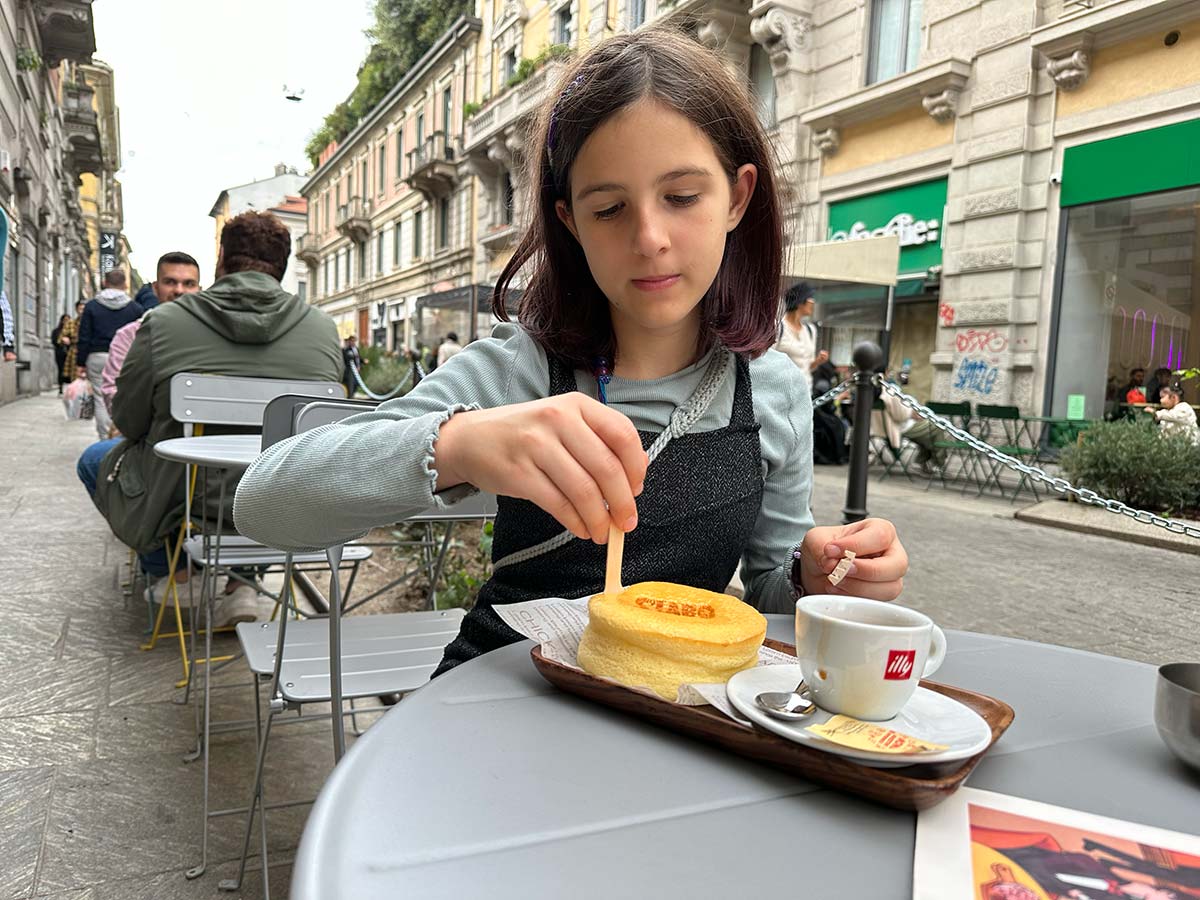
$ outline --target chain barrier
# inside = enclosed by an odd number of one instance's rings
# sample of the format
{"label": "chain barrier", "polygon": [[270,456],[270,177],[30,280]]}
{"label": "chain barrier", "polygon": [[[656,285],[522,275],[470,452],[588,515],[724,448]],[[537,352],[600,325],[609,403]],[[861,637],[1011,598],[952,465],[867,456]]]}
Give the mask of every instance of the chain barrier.
{"label": "chain barrier", "polygon": [[1065,478],[1052,476],[1039,467],[1027,464],[1002,452],[975,435],[954,425],[950,420],[933,412],[918,401],[902,392],[900,388],[876,375],[873,382],[885,393],[897,399],[906,407],[989,459],[1048,487],[1057,493],[1074,495],[1080,502],[1106,509],[1110,512],[1127,516],[1139,522],[1162,527],[1174,533],[1200,539],[1200,527],[1165,518],[1144,510],[1135,509],[1118,500],[1105,498],[1093,490],[1075,487]]}
{"label": "chain barrier", "polygon": [[373,393],[366,385],[361,377],[358,368],[351,362],[350,367],[356,382],[361,390],[371,399],[379,401],[384,401],[393,397],[403,388],[416,372],[425,377],[424,373],[418,363],[413,362],[408,373],[396,387],[388,393],[381,395]]}
{"label": "chain barrier", "polygon": [[853,387],[853,379],[848,379],[825,393],[814,399],[812,405],[814,409],[826,405],[831,402],[847,390]]}

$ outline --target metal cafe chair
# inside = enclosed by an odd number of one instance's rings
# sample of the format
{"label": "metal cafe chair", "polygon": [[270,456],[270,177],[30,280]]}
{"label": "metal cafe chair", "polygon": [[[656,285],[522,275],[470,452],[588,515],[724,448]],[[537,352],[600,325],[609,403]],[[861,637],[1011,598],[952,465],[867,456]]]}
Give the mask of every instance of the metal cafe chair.
{"label": "metal cafe chair", "polygon": [[[1017,406],[977,404],[975,410],[976,417],[980,425],[980,436],[1000,452],[1023,461],[1035,461],[1039,451],[1030,438],[1028,447],[1022,441],[1022,436],[1029,433]],[[1005,490],[1000,480],[1000,474],[1005,468],[1001,462],[987,459],[980,464],[987,467],[984,478],[979,487],[980,496],[990,483],[995,485],[1001,496],[1005,496]],[[1023,485],[1028,484],[1035,500],[1040,499],[1035,482],[1026,473],[1022,473],[1009,502],[1014,502]]]}
{"label": "metal cafe chair", "polygon": [[[959,440],[943,439],[934,442],[934,448],[943,452],[945,461],[934,470],[943,487],[947,487],[948,478],[962,477],[968,484],[978,483],[975,477],[975,464],[972,458],[973,451],[968,443]],[[930,402],[927,406],[930,411],[949,420],[964,430],[969,430],[971,419],[971,408],[969,402],[964,401],[958,403]],[[953,463],[959,464],[957,470],[951,474],[950,468]],[[933,484],[934,478],[930,478],[926,485],[926,491]]]}
{"label": "metal cafe chair", "polygon": [[[169,388],[170,416],[183,425],[183,437],[202,437],[205,426],[222,426],[257,432],[262,426],[263,411],[271,399],[282,394],[305,395],[311,399],[344,396],[344,387],[338,382],[316,382],[213,375],[197,373],[179,373],[172,377]],[[167,579],[163,600],[153,621],[149,638],[140,647],[144,650],[153,650],[159,638],[178,638],[183,668],[183,678],[178,686],[190,685],[191,656],[186,642],[178,588],[173,579]],[[177,538],[170,545],[169,572],[177,571],[182,553],[187,552],[190,559],[203,563],[208,554],[198,551],[205,535],[193,535],[192,511],[199,467],[185,464],[185,515]],[[176,630],[165,634],[160,630],[168,605],[173,607]],[[189,604],[194,627],[195,611],[192,582],[189,578]],[[147,598],[152,612],[154,604],[153,591],[148,591]]]}
{"label": "metal cafe chair", "polygon": [[[273,720],[284,712],[315,703],[329,703],[335,763],[345,752],[344,716],[354,716],[353,700],[373,696],[408,693],[424,685],[441,660],[445,646],[456,636],[465,611],[461,609],[436,609],[436,593],[431,590],[434,609],[412,612],[341,617],[345,609],[339,574],[344,545],[335,545],[326,551],[331,573],[328,617],[291,621],[286,613],[272,623],[241,623],[236,628],[248,665],[258,678],[270,678],[266,720],[260,728],[255,777],[245,822],[242,853],[236,878],[220,882],[221,890],[239,891],[247,868],[255,816],[259,814],[260,856],[264,898],[270,898],[266,810],[295,803],[267,804],[263,789],[263,773]],[[326,401],[311,404],[296,412],[292,432],[297,433],[333,423],[362,411],[345,401]],[[457,514],[459,518],[495,515],[493,498]],[[284,582],[285,604],[291,602],[290,560]],[[344,700],[352,703],[349,713],[342,708]],[[264,442],[277,436],[264,434]],[[407,521],[421,521],[421,515]]]}

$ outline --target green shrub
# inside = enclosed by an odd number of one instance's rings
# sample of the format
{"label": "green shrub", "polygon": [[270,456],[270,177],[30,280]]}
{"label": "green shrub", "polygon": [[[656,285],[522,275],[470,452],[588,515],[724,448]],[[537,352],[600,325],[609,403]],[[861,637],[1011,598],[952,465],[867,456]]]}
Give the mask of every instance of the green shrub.
{"label": "green shrub", "polygon": [[403,396],[412,386],[408,381],[410,365],[408,361],[387,352],[383,347],[373,346],[360,347],[360,354],[365,362],[359,373],[369,389],[374,393],[382,395],[388,394],[398,385],[404,382],[404,388],[394,396]]}
{"label": "green shrub", "polygon": [[1175,511],[1200,506],[1200,448],[1181,436],[1163,436],[1152,421],[1119,421],[1094,424],[1084,435],[1080,443],[1063,451],[1061,462],[1066,475],[1076,486],[1090,488],[1103,496],[1117,499],[1131,506],[1144,509]]}

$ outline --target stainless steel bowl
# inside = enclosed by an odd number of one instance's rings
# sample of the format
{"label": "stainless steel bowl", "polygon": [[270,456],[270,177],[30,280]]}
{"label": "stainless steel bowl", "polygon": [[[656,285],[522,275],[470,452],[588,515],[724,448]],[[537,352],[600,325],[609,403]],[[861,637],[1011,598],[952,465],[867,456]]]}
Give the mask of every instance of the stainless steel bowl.
{"label": "stainless steel bowl", "polygon": [[1159,734],[1170,750],[1188,765],[1200,770],[1200,663],[1173,663],[1159,667],[1155,705],[1155,721]]}

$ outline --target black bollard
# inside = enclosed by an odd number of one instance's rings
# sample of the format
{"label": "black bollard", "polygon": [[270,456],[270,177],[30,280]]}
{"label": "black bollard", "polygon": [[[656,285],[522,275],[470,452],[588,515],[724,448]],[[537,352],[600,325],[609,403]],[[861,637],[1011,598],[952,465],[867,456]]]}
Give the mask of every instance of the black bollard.
{"label": "black bollard", "polygon": [[867,518],[866,499],[868,473],[870,422],[875,393],[871,380],[877,368],[882,364],[883,356],[879,346],[871,342],[862,342],[855,347],[852,354],[852,360],[856,370],[854,377],[854,418],[850,457],[850,467],[847,487],[846,504],[843,510],[843,520],[846,525]]}

